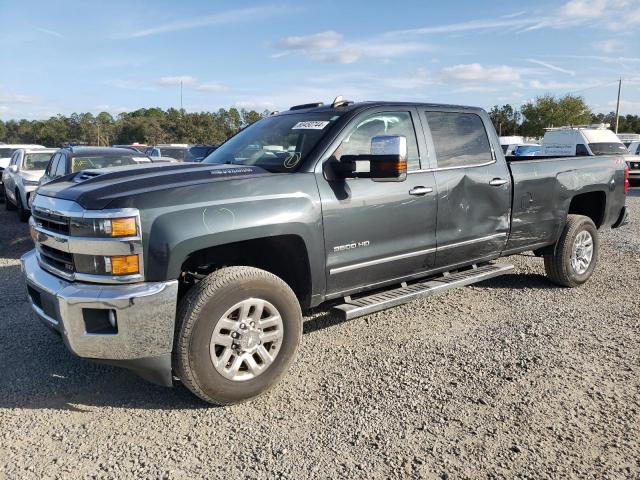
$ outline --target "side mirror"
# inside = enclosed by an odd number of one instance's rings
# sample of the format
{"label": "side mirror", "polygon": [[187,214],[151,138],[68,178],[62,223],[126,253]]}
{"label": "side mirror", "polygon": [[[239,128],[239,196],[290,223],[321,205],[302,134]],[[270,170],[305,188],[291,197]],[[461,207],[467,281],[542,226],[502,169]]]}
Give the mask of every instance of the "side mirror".
{"label": "side mirror", "polygon": [[17,165],[13,164],[15,165],[10,165],[8,169],[9,169],[10,172],[15,173],[18,171]]}
{"label": "side mirror", "polygon": [[401,182],[407,179],[407,148],[406,137],[397,135],[384,135],[372,137],[370,145],[370,155],[343,155],[336,166],[339,174],[344,177],[349,176],[361,178],[369,178],[377,182]]}

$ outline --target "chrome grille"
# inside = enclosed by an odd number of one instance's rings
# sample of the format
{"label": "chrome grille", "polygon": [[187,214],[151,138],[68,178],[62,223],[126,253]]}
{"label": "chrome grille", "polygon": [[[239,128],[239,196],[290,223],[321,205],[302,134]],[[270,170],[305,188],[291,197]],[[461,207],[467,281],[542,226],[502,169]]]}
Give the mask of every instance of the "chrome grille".
{"label": "chrome grille", "polygon": [[66,235],[69,235],[70,227],[70,221],[68,217],[46,212],[40,209],[34,208],[32,214],[34,218],[36,225],[49,231]]}
{"label": "chrome grille", "polygon": [[40,255],[40,259],[45,263],[56,269],[66,273],[71,274],[75,272],[75,268],[73,256],[72,254],[43,245],[39,245],[38,248]]}
{"label": "chrome grille", "polygon": [[[72,201],[48,197],[36,194],[33,200],[32,217],[29,221],[32,229],[32,234],[35,241],[38,261],[41,267],[51,273],[67,280],[97,283],[136,283],[144,280],[144,266],[142,240],[140,234],[134,237],[111,238],[107,237],[89,237],[72,235],[71,225],[81,219],[136,217],[137,231],[141,233],[139,211],[133,208],[107,209],[92,211],[85,210],[78,204]],[[139,258],[139,272],[128,275],[115,275],[96,273],[88,267],[95,266],[97,271],[105,257],[136,254]]]}

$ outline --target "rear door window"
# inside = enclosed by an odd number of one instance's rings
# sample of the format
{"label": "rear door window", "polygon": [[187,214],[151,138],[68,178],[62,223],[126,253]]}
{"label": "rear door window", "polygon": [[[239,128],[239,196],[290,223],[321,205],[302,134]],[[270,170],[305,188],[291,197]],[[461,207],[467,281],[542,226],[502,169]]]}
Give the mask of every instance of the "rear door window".
{"label": "rear door window", "polygon": [[477,114],[471,113],[426,111],[426,116],[428,124],[434,143],[438,168],[467,167],[485,164],[493,161],[493,156],[487,133],[481,118]]}

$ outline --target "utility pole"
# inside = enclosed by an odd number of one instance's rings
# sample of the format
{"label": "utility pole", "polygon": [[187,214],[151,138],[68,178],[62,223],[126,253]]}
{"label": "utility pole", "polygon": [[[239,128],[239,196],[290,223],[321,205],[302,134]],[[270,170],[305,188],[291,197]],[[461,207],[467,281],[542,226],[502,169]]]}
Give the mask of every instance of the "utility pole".
{"label": "utility pole", "polygon": [[621,93],[621,84],[622,80],[620,76],[619,82],[619,86],[618,91],[616,108],[615,121],[615,131],[616,135],[618,133],[619,117],[620,97]]}
{"label": "utility pole", "polygon": [[180,84],[180,110],[182,113],[183,107],[183,82],[181,79]]}

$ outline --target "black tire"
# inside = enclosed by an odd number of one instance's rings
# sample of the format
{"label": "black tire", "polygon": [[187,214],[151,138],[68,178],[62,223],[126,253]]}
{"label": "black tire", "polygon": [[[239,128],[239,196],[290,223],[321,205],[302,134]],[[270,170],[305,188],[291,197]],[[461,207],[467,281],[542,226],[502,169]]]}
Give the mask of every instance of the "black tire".
{"label": "black tire", "polygon": [[[569,214],[564,229],[552,252],[544,255],[544,261],[546,273],[549,279],[556,284],[565,287],[576,287],[586,282],[591,276],[596,266],[599,252],[599,240],[597,228],[591,219],[585,216]],[[579,273],[574,269],[571,263],[571,258],[576,238],[580,233],[586,231],[591,235],[593,246],[593,252],[591,260],[585,272]]]}
{"label": "black tire", "polygon": [[29,210],[24,208],[22,202],[20,193],[16,190],[15,194],[16,196],[16,207],[19,219],[22,222],[26,222],[28,219],[30,215],[30,211]]}
{"label": "black tire", "polygon": [[11,201],[7,194],[6,189],[4,190],[5,204],[5,209],[8,211],[15,211],[16,209],[16,207]]}
{"label": "black tire", "polygon": [[[186,294],[179,307],[176,323],[176,336],[174,342],[174,367],[178,376],[186,387],[203,400],[212,404],[225,405],[243,402],[263,393],[280,380],[295,357],[302,333],[302,315],[299,302],[290,287],[280,278],[266,271],[251,267],[240,266],[222,268],[207,276]],[[215,368],[210,355],[210,343],[214,329],[228,310],[238,303],[249,298],[258,298],[271,303],[278,311],[282,320],[283,340],[273,362],[264,372],[253,378],[242,381],[236,381],[226,378]]]}

